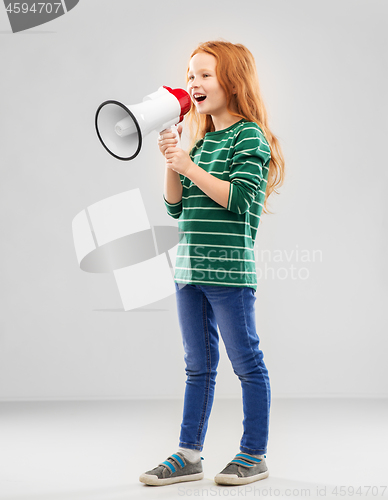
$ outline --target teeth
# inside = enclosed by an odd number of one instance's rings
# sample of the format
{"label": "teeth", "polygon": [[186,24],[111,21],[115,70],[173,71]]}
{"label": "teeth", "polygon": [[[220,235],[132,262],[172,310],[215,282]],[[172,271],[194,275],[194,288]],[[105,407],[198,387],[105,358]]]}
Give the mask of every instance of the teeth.
{"label": "teeth", "polygon": [[202,94],[197,93],[193,94],[193,96],[196,102],[203,102],[206,98],[207,96],[203,94]]}

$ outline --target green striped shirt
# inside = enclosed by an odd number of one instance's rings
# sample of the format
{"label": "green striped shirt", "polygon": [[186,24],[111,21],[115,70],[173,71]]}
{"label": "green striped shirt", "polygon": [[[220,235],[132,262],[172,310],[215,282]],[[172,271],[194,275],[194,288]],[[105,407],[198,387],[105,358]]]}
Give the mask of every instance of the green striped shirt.
{"label": "green striped shirt", "polygon": [[249,286],[256,290],[257,284],[254,249],[256,235],[264,203],[269,164],[271,156],[269,145],[260,127],[255,123],[242,120],[224,130],[207,133],[204,138],[198,141],[190,153],[191,160],[216,178],[231,182],[227,208],[222,207],[203,192],[189,178],[179,175],[183,188],[181,201],[172,205],[164,198],[168,214],[178,220],[178,225],[180,237],[175,265],[174,279],[176,283],[230,286]]}

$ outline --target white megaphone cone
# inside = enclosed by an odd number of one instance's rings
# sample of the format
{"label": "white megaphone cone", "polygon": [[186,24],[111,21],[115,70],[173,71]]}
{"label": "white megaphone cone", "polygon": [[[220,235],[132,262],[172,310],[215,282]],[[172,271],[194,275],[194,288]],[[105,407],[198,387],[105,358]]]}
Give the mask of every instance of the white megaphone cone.
{"label": "white megaphone cone", "polygon": [[141,103],[127,106],[117,101],[109,100],[101,104],[96,112],[95,123],[97,134],[102,144],[109,153],[120,160],[133,160],[139,153],[142,146],[142,138],[152,131],[161,131],[179,123],[183,120],[183,116],[191,109],[191,99],[188,93],[182,89],[174,89],[164,86],[153,93],[145,97]]}

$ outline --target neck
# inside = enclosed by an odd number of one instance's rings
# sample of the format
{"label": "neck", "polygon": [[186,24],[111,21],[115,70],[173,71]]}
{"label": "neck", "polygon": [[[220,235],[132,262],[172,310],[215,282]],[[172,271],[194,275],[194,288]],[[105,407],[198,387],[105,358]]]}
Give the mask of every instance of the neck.
{"label": "neck", "polygon": [[239,117],[234,116],[228,113],[227,114],[220,116],[211,116],[216,131],[222,130],[227,128],[241,120],[241,118]]}

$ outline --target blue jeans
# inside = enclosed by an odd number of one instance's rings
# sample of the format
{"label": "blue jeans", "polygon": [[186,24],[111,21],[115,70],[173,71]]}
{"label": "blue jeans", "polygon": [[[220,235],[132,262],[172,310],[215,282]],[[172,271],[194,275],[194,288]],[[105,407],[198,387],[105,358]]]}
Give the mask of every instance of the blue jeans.
{"label": "blue jeans", "polygon": [[178,317],[184,346],[187,377],[179,446],[202,451],[213,401],[219,354],[218,326],[234,371],[241,382],[244,419],[243,424],[243,434],[240,444],[240,451],[251,454],[264,454],[267,450],[271,393],[268,372],[263,360],[263,354],[259,347],[259,338],[256,332],[255,321],[255,290],[249,287],[185,285],[175,283]]}

